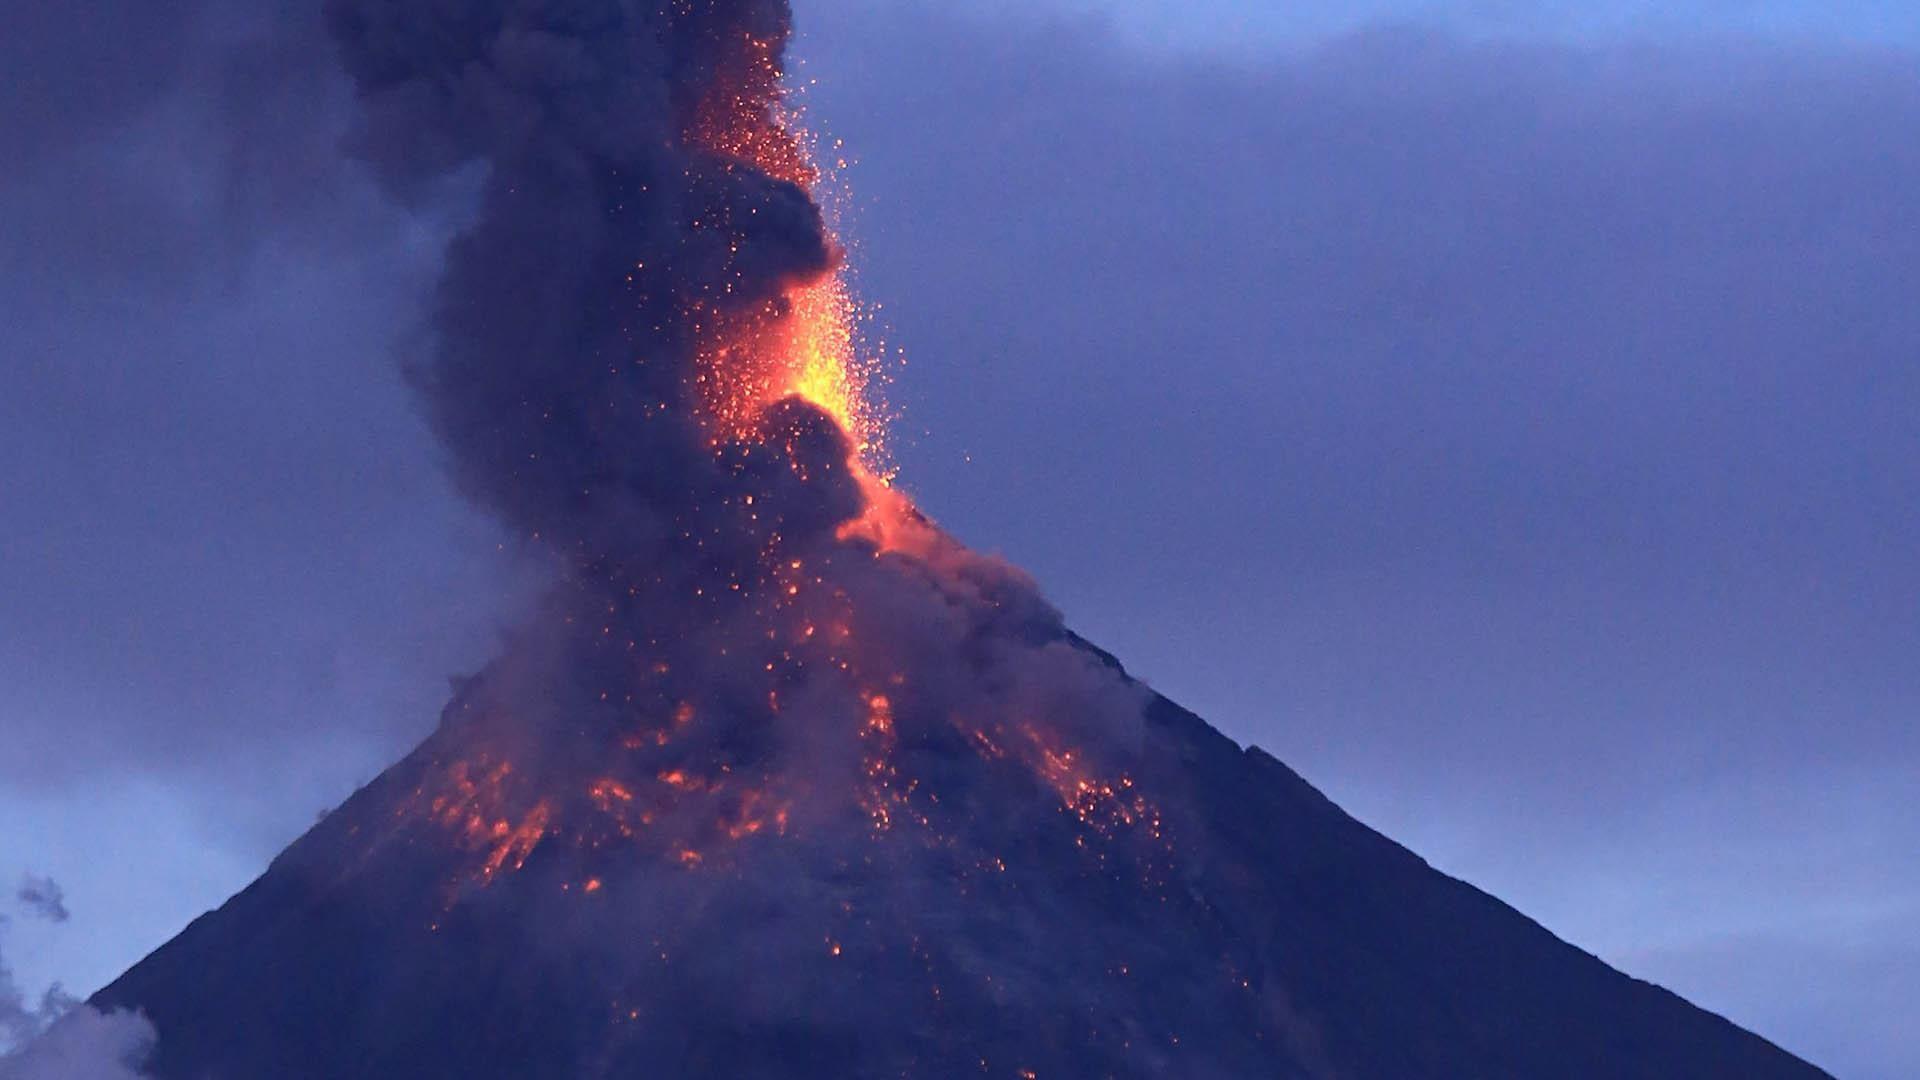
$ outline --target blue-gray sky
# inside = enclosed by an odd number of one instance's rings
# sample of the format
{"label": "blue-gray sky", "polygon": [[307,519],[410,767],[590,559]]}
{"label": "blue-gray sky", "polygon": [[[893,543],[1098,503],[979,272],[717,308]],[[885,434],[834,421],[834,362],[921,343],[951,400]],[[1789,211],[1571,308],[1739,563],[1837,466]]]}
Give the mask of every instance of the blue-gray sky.
{"label": "blue-gray sky", "polygon": [[1902,0],[1699,0],[1679,4],[1654,0],[1304,0],[1292,3],[1247,0],[982,0],[971,7],[997,19],[1038,11],[1045,16],[1067,15],[1105,22],[1135,44],[1216,52],[1228,50],[1270,51],[1320,43],[1334,36],[1391,22],[1425,26],[1472,38],[1523,38],[1587,44],[1628,40],[1670,40],[1682,36],[1793,38],[1798,42],[1920,43],[1920,10]]}
{"label": "blue-gray sky", "polygon": [[[906,484],[960,536],[1028,565],[1079,627],[1168,694],[1292,763],[1364,819],[1633,973],[1660,981],[1850,1078],[1920,1075],[1906,1003],[1920,997],[1919,735],[1920,312],[1911,301],[1920,252],[1920,19],[1892,4],[1712,3],[1688,7],[1426,3],[1280,6],[1227,0],[986,6],[957,19],[911,1],[799,0],[815,118],[851,145],[861,276],[911,360],[895,381]],[[440,232],[390,209],[336,152],[341,92],[294,2],[118,3],[118,19],[21,4],[0,14],[0,55],[19,87],[0,106],[0,345],[0,874],[48,873],[65,885],[72,922],[14,924],[0,947],[30,989],[56,977],[89,990],[249,879],[288,838],[431,727],[448,676],[479,663],[525,582],[445,489],[390,358],[412,338]]]}

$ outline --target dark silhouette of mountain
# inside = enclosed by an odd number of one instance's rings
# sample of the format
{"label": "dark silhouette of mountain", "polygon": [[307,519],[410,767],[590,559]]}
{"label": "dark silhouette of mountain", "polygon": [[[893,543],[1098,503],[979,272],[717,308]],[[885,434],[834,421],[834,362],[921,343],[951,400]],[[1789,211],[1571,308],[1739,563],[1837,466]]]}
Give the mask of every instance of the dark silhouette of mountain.
{"label": "dark silhouette of mountain", "polygon": [[[605,832],[565,831],[566,805],[547,802],[535,840],[522,796],[487,792],[504,770],[483,766],[486,721],[471,718],[492,674],[470,684],[433,737],[292,845],[259,880],[101,991],[95,1005],[143,1010],[160,1032],[155,1069],[164,1080],[483,1077],[934,1077],[1795,1078],[1827,1074],[1661,988],[1623,975],[1479,890],[1447,876],[1347,815],[1274,757],[1239,746],[1167,699],[1152,697],[1132,768],[1116,782],[1037,773],[985,738],[902,735],[887,767],[920,778],[880,823],[752,819],[752,795],[722,814],[705,850],[647,840],[653,815],[621,816],[647,800],[597,790]],[[589,731],[567,762],[610,763],[629,751]],[[548,759],[529,791],[568,772]],[[699,786],[664,773],[663,791]]]}

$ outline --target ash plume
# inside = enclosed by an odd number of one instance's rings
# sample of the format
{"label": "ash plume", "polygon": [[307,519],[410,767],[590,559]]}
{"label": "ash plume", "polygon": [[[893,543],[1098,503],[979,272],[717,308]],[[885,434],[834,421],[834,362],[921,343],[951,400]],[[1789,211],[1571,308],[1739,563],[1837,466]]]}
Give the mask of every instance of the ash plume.
{"label": "ash plume", "polygon": [[1024,575],[954,544],[873,473],[842,413],[782,380],[807,332],[808,296],[832,283],[841,255],[809,188],[815,176],[780,89],[791,11],[778,0],[403,3],[396,0],[329,0],[326,19],[362,106],[352,145],[400,199],[433,199],[436,183],[479,172],[476,216],[451,245],[432,303],[433,349],[407,366],[459,488],[561,568],[548,605],[455,712],[483,720],[518,773],[558,754],[551,732],[589,730],[657,740],[666,771],[839,771],[850,787],[861,768],[860,725],[881,696],[904,725],[1020,716],[1071,727],[1078,717],[1138,715],[1140,693],[1066,642],[1064,625]]}
{"label": "ash plume", "polygon": [[[809,521],[818,530],[851,513],[856,500],[843,483],[799,494],[784,474],[714,454],[695,414],[697,323],[775,314],[788,287],[825,275],[835,258],[818,209],[800,186],[694,142],[689,134],[711,96],[736,92],[717,80],[783,47],[791,22],[785,2],[714,0],[683,4],[517,0],[423,4],[381,0],[329,0],[328,23],[364,105],[354,147],[398,193],[418,195],[436,180],[475,164],[485,172],[476,220],[452,246],[433,306],[437,346],[410,370],[461,488],[520,535],[548,546],[586,573],[687,573],[749,560],[766,530],[739,498],[749,494],[833,509]],[[845,453],[817,417],[799,413],[786,422],[814,439],[824,464]],[[771,125],[769,94],[749,104],[748,124]]]}

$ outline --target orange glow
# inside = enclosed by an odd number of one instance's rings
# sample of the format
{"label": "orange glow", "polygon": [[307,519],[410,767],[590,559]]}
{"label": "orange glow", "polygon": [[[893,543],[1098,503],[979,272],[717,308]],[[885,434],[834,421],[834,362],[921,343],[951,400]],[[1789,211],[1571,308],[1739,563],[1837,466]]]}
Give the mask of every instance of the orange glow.
{"label": "orange glow", "polygon": [[939,534],[904,494],[892,486],[891,478],[862,469],[858,477],[867,504],[861,515],[840,525],[838,539],[865,541],[881,552],[899,552],[921,558],[928,557],[940,542]]}
{"label": "orange glow", "polygon": [[750,789],[742,797],[737,808],[731,818],[722,822],[724,830],[729,839],[737,841],[757,835],[770,828],[778,835],[785,835],[789,816],[789,808],[783,804],[777,805],[768,793]]}
{"label": "orange glow", "polygon": [[1154,841],[1165,841],[1165,828],[1161,812],[1138,791],[1132,778],[1124,775],[1115,780],[1099,779],[1073,751],[1055,749],[1036,728],[1029,726],[1023,731],[1037,753],[1036,770],[1060,796],[1064,810],[1093,832],[1105,837],[1137,829]]}
{"label": "orange glow", "polygon": [[609,779],[604,779],[594,783],[589,789],[589,795],[603,812],[610,812],[616,803],[631,803],[634,797],[631,791],[619,782]]}
{"label": "orange glow", "polygon": [[518,826],[507,828],[507,823],[503,821],[496,824],[496,843],[483,866],[482,878],[490,878],[504,868],[517,870],[523,867],[528,857],[544,838],[552,810],[544,801],[536,806]]}
{"label": "orange glow", "polygon": [[[878,358],[863,351],[859,329],[869,316],[854,294],[842,256],[823,278],[791,285],[778,304],[747,318],[696,310],[696,322],[707,324],[696,376],[696,403],[716,443],[757,441],[766,409],[786,398],[799,397],[833,418],[852,443],[857,465],[883,483],[891,481],[884,450],[886,412],[876,394],[884,373]],[[822,169],[817,163],[817,145],[780,84],[783,77],[773,46],[749,35],[722,75],[731,92],[715,94],[698,110],[686,135],[690,142],[805,188],[818,201],[839,183],[836,169]],[[830,248],[844,253],[833,215],[826,212]]]}
{"label": "orange glow", "polygon": [[884,834],[892,829],[897,813],[904,813],[925,825],[925,819],[913,812],[908,795],[912,785],[903,788],[893,757],[896,744],[895,721],[892,702],[887,696],[875,693],[867,696],[868,715],[861,737],[866,749],[863,768],[869,784],[859,799],[876,833]]}
{"label": "orange glow", "polygon": [[682,791],[698,790],[704,787],[704,783],[688,776],[684,771],[677,769],[662,772],[658,775],[658,779],[669,786]]}
{"label": "orange glow", "polygon": [[854,325],[859,309],[844,276],[838,272],[823,281],[807,287],[794,297],[787,348],[791,368],[785,390],[821,408],[847,432],[861,461],[871,467],[877,459],[883,433],[882,418],[868,396],[874,369],[858,354]]}

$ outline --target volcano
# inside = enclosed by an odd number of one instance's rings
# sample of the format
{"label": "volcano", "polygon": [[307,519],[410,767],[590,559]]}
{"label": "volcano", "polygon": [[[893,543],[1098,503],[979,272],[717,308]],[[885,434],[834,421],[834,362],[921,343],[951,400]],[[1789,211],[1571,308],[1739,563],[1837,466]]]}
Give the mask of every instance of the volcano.
{"label": "volcano", "polygon": [[[647,814],[612,780],[597,790],[611,808],[598,835],[552,839],[559,808],[476,813],[514,773],[449,764],[475,761],[470,701],[486,689],[476,682],[425,744],[291,846],[257,882],[127,973],[94,1003],[143,1010],[161,1032],[154,1069],[160,1078],[531,1077],[1555,1077],[1818,1078],[1823,1072],[1660,988],[1625,976],[1355,821],[1272,756],[1239,746],[1162,697],[1149,699],[1135,772],[1097,780],[1057,754],[1058,775],[1035,772],[971,739],[927,735],[900,746],[887,769],[903,797],[860,827],[804,828],[744,791],[706,834],[710,847],[635,842]],[[604,737],[581,748],[613,762],[634,753]]]}
{"label": "volcano", "polygon": [[1240,746],[1130,677],[1117,661],[1076,636],[1023,572],[956,542],[896,487],[877,390],[884,381],[823,195],[832,183],[784,88],[791,14],[784,0],[328,0],[327,24],[362,107],[352,146],[399,201],[435,204],[453,178],[478,178],[478,207],[450,248],[431,306],[432,350],[405,363],[458,487],[552,573],[553,587],[485,670],[461,682],[432,737],[292,844],[259,880],[99,993],[95,1006],[144,1012],[159,1033],[152,1069],[165,1080],[487,1077],[1577,1077],[1798,1078],[1824,1075],[1747,1032],[1607,966],[1362,826],[1270,755]]}

